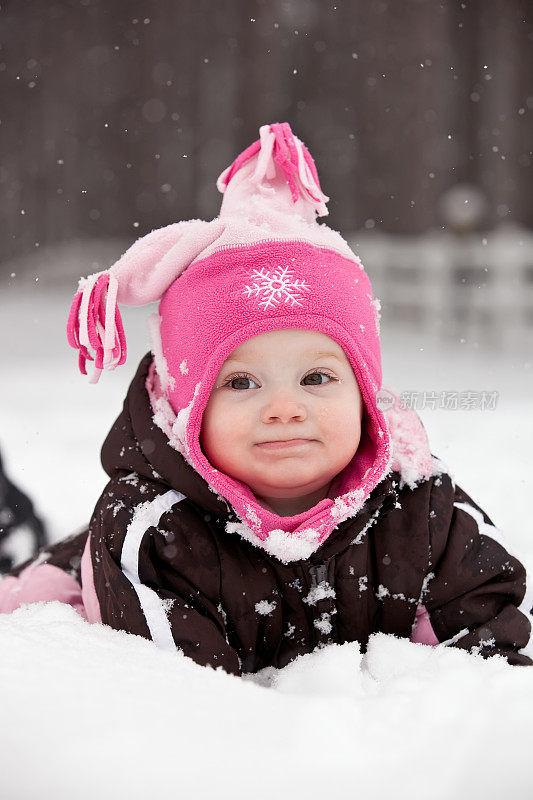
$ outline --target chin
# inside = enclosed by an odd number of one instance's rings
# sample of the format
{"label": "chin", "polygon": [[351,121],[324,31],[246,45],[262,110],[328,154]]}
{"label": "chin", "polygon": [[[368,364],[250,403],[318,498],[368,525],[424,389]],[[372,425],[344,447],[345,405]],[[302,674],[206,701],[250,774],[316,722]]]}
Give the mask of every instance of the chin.
{"label": "chin", "polygon": [[327,481],[322,481],[315,479],[315,480],[292,482],[290,484],[277,481],[267,484],[262,483],[261,486],[250,487],[254,493],[264,497],[266,496],[275,499],[289,499],[304,496],[316,491],[324,485]]}

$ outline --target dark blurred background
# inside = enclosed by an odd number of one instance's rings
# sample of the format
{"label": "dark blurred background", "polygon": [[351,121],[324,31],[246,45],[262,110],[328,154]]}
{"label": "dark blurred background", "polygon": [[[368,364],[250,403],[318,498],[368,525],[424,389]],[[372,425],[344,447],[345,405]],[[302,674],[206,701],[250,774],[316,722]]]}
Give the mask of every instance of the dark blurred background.
{"label": "dark blurred background", "polygon": [[506,219],[533,228],[531,184],[533,89],[533,7],[523,0],[466,0],[459,2],[428,0],[233,0],[127,0],[64,0],[60,2],[15,1],[3,4],[0,67],[2,105],[0,191],[4,233],[0,242],[1,261],[71,237],[134,237],[181,218],[216,216],[220,202],[214,179],[257,136],[260,124],[287,120],[316,158],[325,192],[331,197],[329,223],[345,232],[374,229],[392,233],[415,234],[452,225],[441,205],[444,193],[457,185],[476,187],[477,216],[466,224],[491,229]]}

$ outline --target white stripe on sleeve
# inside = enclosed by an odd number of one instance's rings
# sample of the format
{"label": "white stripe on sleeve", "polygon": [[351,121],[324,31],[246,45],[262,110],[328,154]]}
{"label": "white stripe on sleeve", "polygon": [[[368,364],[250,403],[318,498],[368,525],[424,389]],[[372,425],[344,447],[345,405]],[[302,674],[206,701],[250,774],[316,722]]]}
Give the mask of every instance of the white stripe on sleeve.
{"label": "white stripe on sleeve", "polygon": [[164,494],[157,497],[153,500],[139,505],[135,510],[133,517],[127,529],[121,553],[121,565],[123,573],[128,579],[136,592],[153,641],[160,648],[170,650],[177,650],[163,601],[151,588],[145,585],[140,581],[138,567],[140,546],[144,535],[150,527],[157,526],[161,518],[171,507],[185,498],[184,494],[170,490]]}

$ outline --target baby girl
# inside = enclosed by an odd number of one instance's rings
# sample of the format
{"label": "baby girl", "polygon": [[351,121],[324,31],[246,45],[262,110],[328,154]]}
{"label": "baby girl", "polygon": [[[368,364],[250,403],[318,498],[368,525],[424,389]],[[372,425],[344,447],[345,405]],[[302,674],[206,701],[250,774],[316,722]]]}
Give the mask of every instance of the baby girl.
{"label": "baby girl", "polygon": [[512,664],[532,664],[526,649],[531,631],[524,566],[501,544],[501,536],[481,508],[455,483],[442,462],[432,455],[419,416],[395,402],[385,411],[379,401],[382,384],[378,305],[363,267],[341,236],[315,219],[327,213],[314,162],[303,144],[284,123],[262,126],[259,138],[222,173],[217,184],[224,196],[220,215],[210,222],[195,220],[171,225],[139,239],[111,269],[82,281],[68,320],[69,341],[80,351],[80,367],[94,359],[93,379],[126,360],[125,338],[116,301],[139,305],[160,299],[159,312],[149,319],[153,351],[142,360],[118,418],[103,444],[102,463],[110,479],[97,503],[88,530],[55,545],[16,570],[0,584],[0,610],[9,611],[26,602],[52,598],[71,603],[86,619],[150,638],[160,647],[180,650],[198,663],[239,674],[285,665],[298,656],[331,643],[358,641],[364,650],[371,634],[380,631],[429,645],[454,646],[484,656],[502,655]]}

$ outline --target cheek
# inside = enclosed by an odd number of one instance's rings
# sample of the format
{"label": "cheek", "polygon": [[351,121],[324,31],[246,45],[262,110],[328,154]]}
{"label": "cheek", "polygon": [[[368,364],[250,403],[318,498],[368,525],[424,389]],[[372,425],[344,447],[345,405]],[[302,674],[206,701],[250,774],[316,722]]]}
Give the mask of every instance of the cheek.
{"label": "cheek", "polygon": [[220,439],[219,432],[219,416],[216,404],[210,399],[203,413],[200,435],[200,443],[207,457],[212,463],[216,463],[216,458],[218,446],[217,446]]}
{"label": "cheek", "polygon": [[245,417],[234,405],[210,401],[205,409],[203,417],[200,438],[201,444],[206,454],[214,465],[216,461],[225,460],[231,456],[231,451],[244,435],[245,431]]}
{"label": "cheek", "polygon": [[350,397],[337,403],[330,403],[321,408],[316,416],[321,430],[331,443],[343,450],[355,449],[359,443],[361,426],[361,414],[357,398]]}

